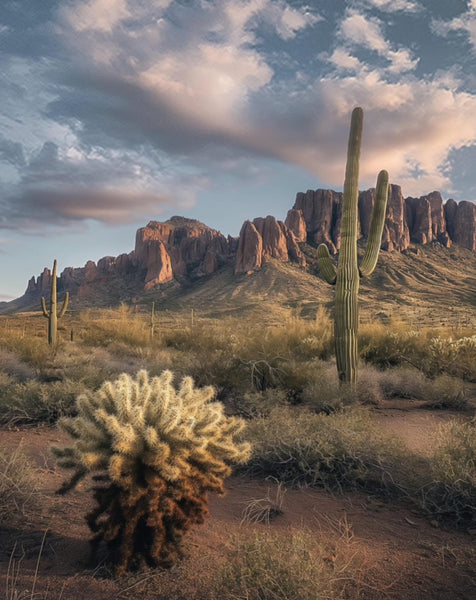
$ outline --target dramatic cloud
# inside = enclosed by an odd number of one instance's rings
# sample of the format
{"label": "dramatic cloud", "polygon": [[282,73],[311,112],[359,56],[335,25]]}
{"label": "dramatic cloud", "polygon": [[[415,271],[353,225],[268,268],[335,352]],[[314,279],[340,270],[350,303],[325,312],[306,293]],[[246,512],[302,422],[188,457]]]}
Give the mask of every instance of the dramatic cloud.
{"label": "dramatic cloud", "polygon": [[[358,104],[364,108],[366,121],[362,167],[362,186],[372,185],[380,168],[389,169],[392,180],[405,186],[409,194],[427,193],[431,189],[453,190],[451,155],[456,150],[472,146],[476,139],[476,95],[464,85],[462,70],[420,71],[420,40],[404,44],[381,13],[392,13],[391,20],[421,18],[421,37],[434,35],[419,3],[407,0],[360,0],[335,9],[333,20],[325,10],[326,20],[306,5],[278,0],[210,0],[183,2],[172,0],[79,0],[64,2],[38,26],[37,36],[44,32],[43,53],[36,58],[23,47],[0,58],[4,83],[0,88],[0,152],[2,213],[0,227],[27,227],[41,222],[74,223],[91,219],[109,224],[133,222],[171,207],[191,206],[200,193],[227,177],[261,177],[264,161],[274,160],[299,165],[314,173],[323,185],[341,186],[350,111]],[[436,20],[433,28],[441,34],[463,29],[471,38],[476,16],[473,4],[465,14],[448,22]]]}

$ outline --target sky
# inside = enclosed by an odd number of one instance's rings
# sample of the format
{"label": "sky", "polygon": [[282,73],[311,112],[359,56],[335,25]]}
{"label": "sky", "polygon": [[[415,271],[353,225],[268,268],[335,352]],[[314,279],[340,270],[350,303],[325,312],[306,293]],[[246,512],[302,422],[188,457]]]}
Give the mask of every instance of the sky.
{"label": "sky", "polygon": [[23,295],[29,278],[58,261],[58,271],[109,255],[115,256],[133,250],[136,229],[153,220],[165,220],[176,214],[198,219],[226,235],[237,236],[244,220],[271,214],[283,220],[298,191],[321,188],[342,189],[350,114],[355,105],[364,109],[364,132],[360,171],[360,189],[373,187],[379,170],[388,169],[391,182],[402,186],[404,196],[419,196],[438,189],[445,198],[476,201],[476,0],[170,0],[2,0],[0,19],[0,302]]}

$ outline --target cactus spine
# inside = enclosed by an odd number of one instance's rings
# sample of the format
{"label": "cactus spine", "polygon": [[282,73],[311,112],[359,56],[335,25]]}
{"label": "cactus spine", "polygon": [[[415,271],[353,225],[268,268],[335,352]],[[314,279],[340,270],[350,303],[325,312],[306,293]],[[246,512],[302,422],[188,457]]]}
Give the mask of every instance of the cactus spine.
{"label": "cactus spine", "polygon": [[51,346],[56,344],[57,330],[57,320],[63,316],[67,309],[69,298],[69,293],[66,292],[61,311],[57,314],[57,261],[55,258],[54,262],[51,280],[50,308],[48,312],[46,306],[46,302],[44,297],[41,298],[41,303],[43,314],[48,320],[48,342]]}
{"label": "cactus spine", "polygon": [[341,242],[337,270],[331,261],[328,248],[324,243],[318,247],[318,261],[321,273],[328,283],[336,285],[335,302],[335,348],[338,374],[341,382],[353,384],[357,381],[358,347],[358,294],[360,277],[369,276],[373,271],[377,263],[385,217],[388,194],[388,171],[381,171],[378,176],[375,203],[372,215],[369,237],[360,269],[358,265],[357,248],[358,208],[358,187],[359,165],[363,123],[363,110],[358,106],[352,112],[343,195],[341,230]]}

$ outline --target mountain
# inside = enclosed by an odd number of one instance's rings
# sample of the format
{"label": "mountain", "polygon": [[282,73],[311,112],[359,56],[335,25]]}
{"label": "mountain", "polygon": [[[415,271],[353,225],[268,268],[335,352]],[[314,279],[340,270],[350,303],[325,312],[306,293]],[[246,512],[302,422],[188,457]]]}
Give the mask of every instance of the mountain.
{"label": "mountain", "polygon": [[[134,251],[115,257],[103,257],[96,263],[89,261],[81,268],[66,267],[58,279],[58,293],[70,291],[72,308],[115,305],[121,302],[143,303],[157,298],[164,307],[208,306],[221,313],[256,306],[260,299],[288,306],[317,302],[327,304],[332,298],[332,289],[315,277],[318,273],[315,248],[320,243],[326,243],[332,254],[337,254],[340,246],[340,224],[342,209],[342,193],[319,189],[298,193],[284,223],[271,216],[244,222],[238,238],[228,237],[196,220],[175,216],[165,222],[152,221],[137,231]],[[373,277],[362,281],[362,310],[377,301],[380,313],[389,314],[395,306],[437,308],[445,311],[474,310],[476,291],[476,206],[470,202],[443,201],[438,191],[419,198],[404,198],[399,186],[391,184],[378,269]],[[11,302],[0,305],[0,313],[38,309],[40,297],[49,295],[52,273],[46,268],[37,278],[32,277],[23,296]],[[370,217],[375,198],[375,189],[370,189],[359,194],[359,230],[363,244],[369,231]]]}

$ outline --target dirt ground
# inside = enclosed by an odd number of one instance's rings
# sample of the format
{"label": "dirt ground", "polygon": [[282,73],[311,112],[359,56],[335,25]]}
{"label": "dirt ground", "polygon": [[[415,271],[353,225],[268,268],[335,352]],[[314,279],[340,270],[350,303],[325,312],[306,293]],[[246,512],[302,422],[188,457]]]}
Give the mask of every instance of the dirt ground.
{"label": "dirt ground", "polygon": [[[210,576],[226,555],[233,535],[267,530],[284,532],[303,527],[330,544],[337,539],[350,561],[356,562],[358,575],[352,586],[353,597],[365,600],[474,600],[476,596],[476,537],[467,532],[444,530],[418,512],[402,505],[386,504],[363,494],[332,495],[322,490],[308,489],[288,489],[284,495],[283,513],[267,524],[242,524],[243,510],[252,499],[277,494],[276,482],[233,477],[228,480],[226,497],[211,497],[209,519],[187,536],[185,560],[170,570],[151,570],[116,579],[111,578],[105,566],[88,566],[88,529],[83,518],[91,505],[87,482],[81,484],[78,490],[64,497],[54,495],[63,480],[63,473],[57,472],[49,447],[66,443],[66,437],[55,428],[39,427],[20,430],[0,430],[0,447],[13,449],[20,444],[35,461],[41,472],[41,494],[35,506],[22,521],[0,528],[0,597],[9,600],[35,599],[46,600],[106,600],[118,598],[188,600],[216,600],[208,585]],[[425,442],[440,422],[451,417],[451,413],[405,407],[397,409],[390,406],[374,412],[382,427],[400,436],[412,448],[425,451]]]}

